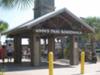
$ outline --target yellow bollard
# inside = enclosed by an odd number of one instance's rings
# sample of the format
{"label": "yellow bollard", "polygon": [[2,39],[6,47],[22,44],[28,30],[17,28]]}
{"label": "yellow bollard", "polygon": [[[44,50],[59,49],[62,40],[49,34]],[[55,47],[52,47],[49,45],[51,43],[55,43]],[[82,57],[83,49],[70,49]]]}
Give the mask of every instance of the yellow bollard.
{"label": "yellow bollard", "polygon": [[49,57],[48,55],[49,63],[49,75],[53,75],[53,52],[49,52]]}
{"label": "yellow bollard", "polygon": [[4,75],[3,71],[1,69],[0,74],[0,75]]}
{"label": "yellow bollard", "polygon": [[85,53],[82,49],[81,56],[81,74],[84,74],[84,69],[85,57]]}

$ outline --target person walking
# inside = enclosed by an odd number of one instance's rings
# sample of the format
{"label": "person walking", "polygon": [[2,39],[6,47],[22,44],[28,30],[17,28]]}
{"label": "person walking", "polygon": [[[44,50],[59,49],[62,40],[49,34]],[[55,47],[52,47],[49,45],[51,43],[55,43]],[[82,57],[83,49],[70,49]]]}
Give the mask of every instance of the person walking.
{"label": "person walking", "polygon": [[5,48],[4,44],[1,48],[0,46],[0,60],[1,58],[3,63],[4,63],[5,55],[6,50],[5,52]]}
{"label": "person walking", "polygon": [[8,44],[6,49],[7,51],[8,62],[11,62],[13,55],[13,50],[14,52],[12,45],[10,44]]}

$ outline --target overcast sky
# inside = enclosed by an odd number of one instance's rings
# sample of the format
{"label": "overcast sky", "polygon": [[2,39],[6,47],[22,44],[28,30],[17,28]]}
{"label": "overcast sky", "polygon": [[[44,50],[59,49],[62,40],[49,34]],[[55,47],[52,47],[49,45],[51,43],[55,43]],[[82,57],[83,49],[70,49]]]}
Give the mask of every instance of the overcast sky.
{"label": "overcast sky", "polygon": [[[85,17],[92,16],[96,16],[100,17],[100,0],[55,0],[55,5],[56,9],[59,9],[65,7],[69,10],[74,14],[79,17]],[[6,10],[5,8],[5,10],[2,8],[0,8],[0,20],[3,20],[9,23],[10,27],[9,25],[9,28],[12,28],[21,24],[33,18],[33,13],[32,9],[33,7],[28,8],[30,9],[26,9],[22,11],[20,10],[14,9]]]}
{"label": "overcast sky", "polygon": [[[94,16],[100,17],[100,0],[55,0],[55,4],[56,10],[60,9],[65,7],[69,10],[74,14],[79,17],[83,17]],[[7,10],[7,9],[0,8],[0,20],[2,20],[8,22],[9,26],[9,29],[13,28],[29,20],[33,19],[33,13],[32,8],[34,7],[30,7],[29,9],[20,10],[16,9],[11,9]]]}

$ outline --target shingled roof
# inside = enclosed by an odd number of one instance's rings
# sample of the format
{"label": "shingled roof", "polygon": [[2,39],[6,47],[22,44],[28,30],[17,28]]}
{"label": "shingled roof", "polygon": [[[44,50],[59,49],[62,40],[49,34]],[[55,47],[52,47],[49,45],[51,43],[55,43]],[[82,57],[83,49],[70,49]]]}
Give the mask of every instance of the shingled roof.
{"label": "shingled roof", "polygon": [[[69,29],[74,30],[80,31],[83,32],[95,32],[95,30],[89,25],[79,18],[72,13],[68,10],[66,8],[62,8],[64,9],[57,10],[49,13],[34,20],[31,20],[17,27],[12,29],[2,33],[5,34],[10,35],[18,33],[20,34],[20,31],[32,29],[31,28],[35,29],[33,28],[36,28],[41,27],[39,28],[43,27],[46,28],[49,27],[50,28],[55,27],[52,29],[58,28],[59,29],[63,28],[67,30]],[[50,23],[51,21],[52,25],[54,22],[54,25],[50,26],[49,22]],[[59,19],[58,21],[57,23],[57,19]],[[61,25],[62,23],[62,26],[60,26]],[[59,26],[58,25],[59,23]]]}

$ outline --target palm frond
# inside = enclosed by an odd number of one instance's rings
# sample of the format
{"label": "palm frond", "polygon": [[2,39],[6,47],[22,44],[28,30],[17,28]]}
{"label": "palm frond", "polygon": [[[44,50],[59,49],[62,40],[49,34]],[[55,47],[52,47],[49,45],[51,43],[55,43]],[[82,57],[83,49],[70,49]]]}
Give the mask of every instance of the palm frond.
{"label": "palm frond", "polygon": [[30,7],[34,2],[34,0],[1,0],[1,2],[0,2],[2,7],[7,8],[14,8],[12,7],[22,8],[20,9]]}

